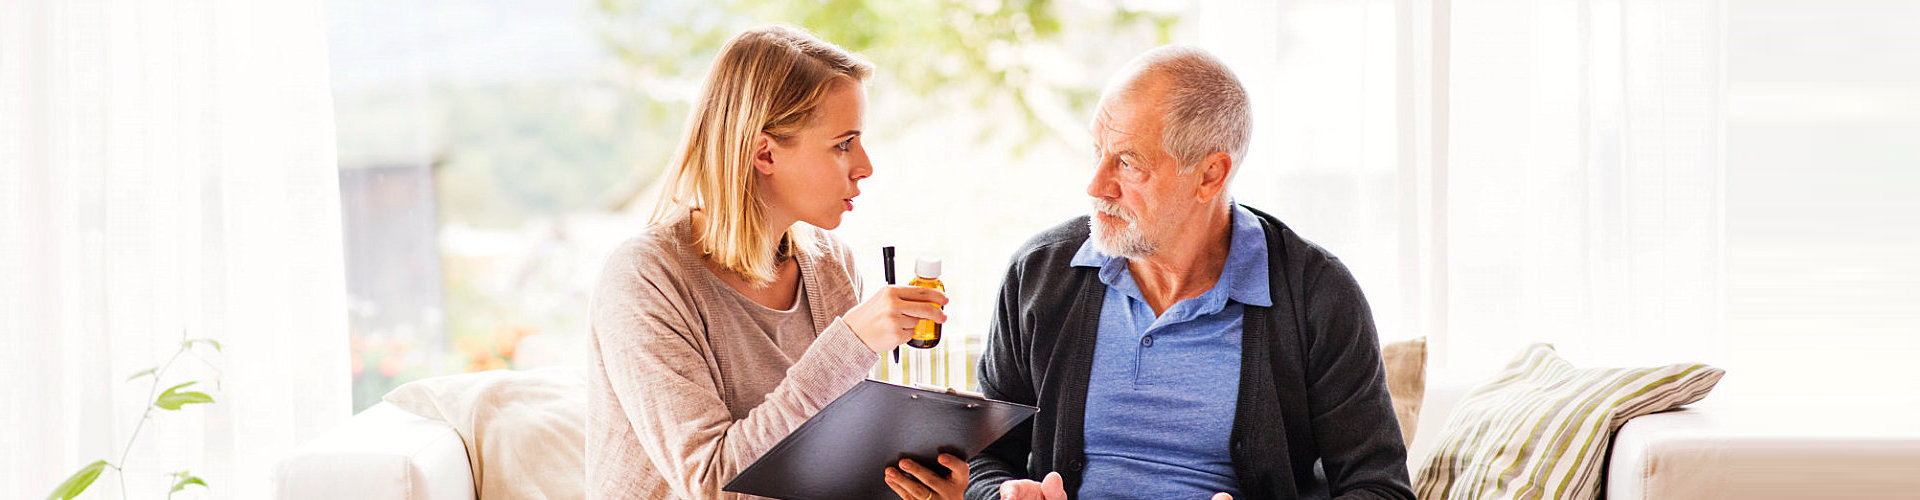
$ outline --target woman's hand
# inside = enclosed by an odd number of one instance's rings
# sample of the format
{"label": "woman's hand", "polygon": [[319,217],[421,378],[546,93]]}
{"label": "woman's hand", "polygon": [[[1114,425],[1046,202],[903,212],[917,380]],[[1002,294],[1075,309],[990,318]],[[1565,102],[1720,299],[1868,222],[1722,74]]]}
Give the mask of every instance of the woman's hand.
{"label": "woman's hand", "polygon": [[947,317],[940,307],[948,303],[947,297],[939,291],[921,287],[889,285],[882,288],[843,315],[842,319],[859,339],[876,354],[883,353],[894,348],[910,339],[915,325],[922,319],[944,324]]}
{"label": "woman's hand", "polygon": [[905,500],[962,499],[968,482],[970,471],[967,462],[952,455],[942,453],[937,458],[938,462],[951,471],[944,477],[912,460],[904,459],[899,462],[898,467],[887,467],[885,474],[885,482],[895,493]]}

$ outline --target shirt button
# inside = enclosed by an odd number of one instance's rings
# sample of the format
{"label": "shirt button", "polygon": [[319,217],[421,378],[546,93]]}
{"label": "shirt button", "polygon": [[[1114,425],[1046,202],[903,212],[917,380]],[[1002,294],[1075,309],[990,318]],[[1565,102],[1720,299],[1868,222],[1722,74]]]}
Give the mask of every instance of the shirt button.
{"label": "shirt button", "polygon": [[1079,460],[1073,460],[1069,462],[1068,466],[1068,470],[1077,472],[1082,470],[1084,466],[1083,462]]}
{"label": "shirt button", "polygon": [[1154,342],[1154,337],[1150,335],[1143,337],[1142,342],[1142,346],[1147,347],[1151,347]]}

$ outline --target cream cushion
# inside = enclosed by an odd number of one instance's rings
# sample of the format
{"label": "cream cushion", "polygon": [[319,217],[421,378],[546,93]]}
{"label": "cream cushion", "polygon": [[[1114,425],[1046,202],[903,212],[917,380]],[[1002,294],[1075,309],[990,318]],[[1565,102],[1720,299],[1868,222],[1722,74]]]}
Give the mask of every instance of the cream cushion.
{"label": "cream cushion", "polygon": [[1414,339],[1389,343],[1382,348],[1385,371],[1391,399],[1402,433],[1403,440],[1410,448],[1414,441],[1421,409],[1424,403],[1426,388],[1426,370],[1427,352],[1426,339],[1422,337]]}
{"label": "cream cushion", "polygon": [[383,397],[387,402],[403,410],[449,424],[465,443],[476,491],[480,500],[511,499],[579,498],[584,495],[584,441],[585,383],[583,370],[576,368],[550,368],[527,371],[499,370],[418,380],[395,389]]}

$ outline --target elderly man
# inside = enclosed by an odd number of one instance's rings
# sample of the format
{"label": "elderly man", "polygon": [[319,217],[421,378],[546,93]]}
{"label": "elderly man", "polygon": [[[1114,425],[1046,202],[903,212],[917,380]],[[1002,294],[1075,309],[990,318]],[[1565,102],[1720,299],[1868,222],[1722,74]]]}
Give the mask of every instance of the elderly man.
{"label": "elderly man", "polygon": [[1274,217],[1233,202],[1227,191],[1249,145],[1249,107],[1244,87],[1220,61],[1197,48],[1161,47],[1138,57],[1105,91],[1092,125],[1098,166],[1089,185],[1094,214],[1068,221],[1033,238],[1011,259],[979,374],[981,388],[991,398],[1036,405],[1043,411],[972,459],[967,499],[1012,499],[1403,498],[1411,498],[1404,448],[1390,401],[1371,313],[1353,276],[1335,256],[1307,241]]}

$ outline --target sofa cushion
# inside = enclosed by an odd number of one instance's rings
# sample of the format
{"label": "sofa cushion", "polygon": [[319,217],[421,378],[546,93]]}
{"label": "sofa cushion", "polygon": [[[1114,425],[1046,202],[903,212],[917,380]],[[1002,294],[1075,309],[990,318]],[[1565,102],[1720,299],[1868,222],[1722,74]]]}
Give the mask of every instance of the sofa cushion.
{"label": "sofa cushion", "polygon": [[586,405],[584,371],[578,368],[549,368],[529,371],[500,370],[424,379],[398,387],[383,398],[390,404],[423,417],[447,422],[462,439],[467,449],[475,487],[481,500],[508,499],[577,498],[584,496],[584,417]]}
{"label": "sofa cushion", "polygon": [[1402,432],[1403,441],[1410,447],[1414,441],[1422,406],[1425,396],[1427,348],[1425,337],[1393,342],[1382,347],[1387,382],[1394,410]]}
{"label": "sofa cushion", "polygon": [[1489,382],[1474,388],[1459,402],[1443,431],[1441,443],[1422,466],[1414,486],[1420,498],[1596,498],[1604,482],[1601,473],[1612,435],[1629,419],[1695,402],[1706,396],[1725,372],[1703,364],[1678,364],[1647,368],[1577,369],[1559,357],[1548,344],[1533,344]]}

